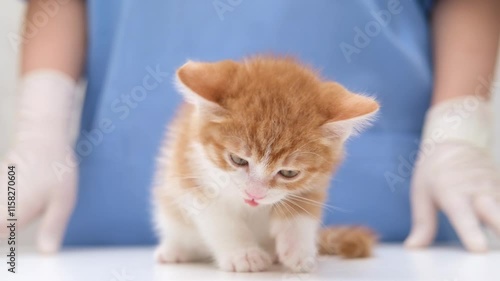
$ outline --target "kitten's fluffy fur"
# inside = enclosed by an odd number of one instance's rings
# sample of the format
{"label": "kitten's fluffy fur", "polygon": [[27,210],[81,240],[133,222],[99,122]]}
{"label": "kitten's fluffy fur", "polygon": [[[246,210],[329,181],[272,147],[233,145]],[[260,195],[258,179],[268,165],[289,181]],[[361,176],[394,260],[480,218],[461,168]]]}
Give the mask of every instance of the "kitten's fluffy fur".
{"label": "kitten's fluffy fur", "polygon": [[288,58],[257,57],[240,62],[226,61],[212,63],[188,62],[177,71],[177,84],[186,101],[171,124],[159,159],[158,172],[154,189],[155,219],[161,242],[155,255],[160,262],[187,262],[213,258],[221,269],[229,271],[263,271],[277,260],[295,272],[306,272],[312,269],[318,251],[322,254],[338,254],[348,257],[368,257],[375,238],[369,230],[355,227],[333,228],[320,231],[321,214],[331,176],[342,159],[344,141],[354,132],[369,123],[380,106],[371,98],[351,93],[337,83],[320,80],[315,72]]}

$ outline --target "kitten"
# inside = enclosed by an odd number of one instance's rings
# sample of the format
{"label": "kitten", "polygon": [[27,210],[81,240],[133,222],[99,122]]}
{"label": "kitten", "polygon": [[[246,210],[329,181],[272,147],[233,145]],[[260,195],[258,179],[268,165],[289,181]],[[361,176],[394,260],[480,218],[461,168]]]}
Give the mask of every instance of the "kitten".
{"label": "kitten", "polygon": [[321,214],[332,174],[342,159],[344,142],[350,135],[369,123],[380,107],[374,99],[351,93],[337,83],[321,80],[315,72],[288,58],[256,57],[239,62],[223,61],[214,63],[188,62],[177,71],[177,85],[186,102],[170,125],[158,164],[158,171],[154,189],[155,221],[161,242],[156,251],[156,258],[161,262],[189,262],[213,258],[221,270],[242,272],[266,270],[274,261],[279,261],[294,272],[312,271],[318,250],[321,254],[339,254],[346,257],[363,257],[369,255],[375,238],[369,230],[357,227],[331,228],[320,232]]}

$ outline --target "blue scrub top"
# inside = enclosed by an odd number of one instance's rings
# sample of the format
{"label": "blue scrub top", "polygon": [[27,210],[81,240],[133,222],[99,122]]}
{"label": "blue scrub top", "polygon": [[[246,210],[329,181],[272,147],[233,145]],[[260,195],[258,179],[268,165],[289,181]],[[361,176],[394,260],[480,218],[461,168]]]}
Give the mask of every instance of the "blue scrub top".
{"label": "blue scrub top", "polygon": [[[75,150],[81,159],[78,201],[65,238],[65,245],[97,245],[150,244],[156,242],[151,221],[151,184],[155,168],[155,161],[166,123],[170,121],[182,99],[171,84],[175,70],[187,60],[215,61],[225,59],[238,59],[255,54],[267,53],[292,55],[320,70],[325,78],[338,81],[351,90],[376,96],[382,106],[380,117],[373,127],[362,135],[349,141],[346,160],[333,180],[328,203],[341,209],[325,212],[323,224],[362,224],[374,228],[384,241],[402,241],[408,233],[411,221],[409,199],[410,174],[418,146],[425,112],[429,105],[432,85],[432,70],[429,27],[429,3],[423,1],[371,0],[346,1],[322,0],[311,1],[289,0],[260,1],[224,0],[190,1],[88,0],[88,46],[87,69],[88,88],[83,111],[81,131]],[[442,220],[439,239],[456,238],[446,220]]]}

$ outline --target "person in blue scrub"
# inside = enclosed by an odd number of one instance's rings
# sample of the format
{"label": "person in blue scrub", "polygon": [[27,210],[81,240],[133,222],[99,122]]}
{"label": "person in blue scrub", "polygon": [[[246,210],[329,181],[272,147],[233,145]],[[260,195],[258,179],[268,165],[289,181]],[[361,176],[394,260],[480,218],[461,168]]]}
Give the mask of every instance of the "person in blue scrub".
{"label": "person in blue scrub", "polygon": [[[79,135],[75,143],[68,138],[56,145],[46,142],[46,151],[66,151],[52,153],[62,165],[54,168],[59,179],[69,175],[78,175],[77,189],[67,187],[73,183],[55,179],[46,192],[53,192],[54,186],[77,192],[75,204],[67,203],[63,213],[52,219],[43,213],[57,200],[71,202],[71,192],[64,198],[46,201],[26,222],[40,215],[58,231],[38,240],[46,242],[45,251],[56,251],[64,236],[64,245],[79,246],[152,244],[156,242],[151,220],[150,190],[155,169],[155,160],[165,128],[182,101],[172,82],[176,69],[188,60],[213,61],[228,59],[236,60],[257,54],[291,55],[319,70],[325,78],[337,81],[352,91],[375,96],[382,106],[379,118],[369,130],[348,142],[346,160],[332,181],[328,204],[337,207],[334,211],[325,210],[324,224],[361,224],[375,229],[382,241],[403,241],[413,231],[407,245],[417,247],[429,245],[436,238],[441,241],[457,240],[455,230],[468,251],[485,250],[479,219],[500,232],[500,223],[481,216],[481,212],[469,206],[471,199],[454,202],[456,208],[471,211],[463,217],[445,204],[441,194],[454,194],[446,181],[434,182],[429,180],[447,173],[443,170],[420,171],[412,176],[417,157],[423,153],[420,146],[423,128],[441,126],[425,114],[440,106],[472,96],[487,104],[490,84],[487,79],[493,72],[499,37],[498,1],[407,1],[387,0],[335,1],[329,0],[307,1],[294,0],[258,1],[228,0],[206,1],[183,0],[161,1],[82,0],[53,1],[31,0],[26,19],[29,24],[47,13],[48,22],[34,36],[24,35],[22,47],[22,74],[24,78],[35,71],[51,70],[61,76],[54,81],[75,81],[83,76],[88,82],[83,106]],[[465,125],[434,146],[434,154],[444,153],[458,140],[464,140],[458,158],[470,150],[475,153],[476,142],[467,138],[470,125]],[[51,111],[65,114],[38,126],[48,126],[68,119],[69,102]],[[429,157],[429,166],[447,167],[449,162],[439,162]],[[61,91],[61,99],[74,99],[74,90]],[[481,162],[491,161],[486,153],[480,155]],[[68,134],[68,125],[64,123],[62,136]],[[440,209],[446,214],[435,218]],[[483,76],[483,87],[477,90]]]}

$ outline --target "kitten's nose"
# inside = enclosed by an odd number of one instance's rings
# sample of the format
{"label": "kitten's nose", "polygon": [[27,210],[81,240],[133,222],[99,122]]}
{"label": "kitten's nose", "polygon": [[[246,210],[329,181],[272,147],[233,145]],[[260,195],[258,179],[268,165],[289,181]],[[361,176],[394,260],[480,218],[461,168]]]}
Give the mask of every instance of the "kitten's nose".
{"label": "kitten's nose", "polygon": [[246,195],[250,197],[252,199],[257,200],[261,199],[265,197],[265,191],[264,193],[262,192],[251,192],[251,193],[245,190]]}

